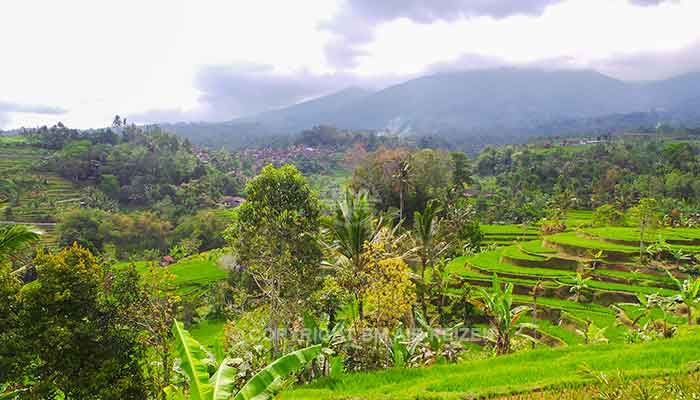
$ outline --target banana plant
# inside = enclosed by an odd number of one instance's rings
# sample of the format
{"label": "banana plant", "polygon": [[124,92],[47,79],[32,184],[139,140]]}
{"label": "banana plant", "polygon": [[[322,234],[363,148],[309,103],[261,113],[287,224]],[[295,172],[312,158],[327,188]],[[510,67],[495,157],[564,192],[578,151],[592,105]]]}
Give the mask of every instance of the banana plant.
{"label": "banana plant", "polygon": [[[230,359],[224,359],[211,377],[208,368],[209,361],[208,356],[199,343],[184,328],[181,322],[175,321],[173,325],[173,331],[181,361],[181,367],[189,382],[189,400],[270,400],[287,387],[291,380],[291,376],[316,358],[321,350],[321,345],[312,346],[288,354],[279,358],[253,376],[243,387],[236,391],[235,384],[236,369],[230,365]],[[187,399],[182,390],[171,385],[165,389],[167,400],[183,400]]]}
{"label": "banana plant", "polygon": [[484,313],[490,320],[490,327],[489,334],[487,338],[495,343],[496,354],[501,355],[510,353],[511,349],[511,338],[515,335],[524,335],[520,333],[521,328],[527,328],[533,330],[538,328],[533,324],[525,323],[518,323],[521,317],[532,310],[530,306],[519,306],[513,307],[513,283],[507,283],[504,289],[502,288],[495,273],[492,280],[492,289],[489,291],[481,289],[478,297],[472,300],[473,304]]}
{"label": "banana plant", "polygon": [[694,325],[693,312],[693,308],[699,304],[700,304],[700,279],[694,279],[690,277],[682,282],[677,278],[668,270],[665,271],[669,277],[674,283],[680,293],[674,298],[677,302],[685,304],[688,309],[688,325]]}

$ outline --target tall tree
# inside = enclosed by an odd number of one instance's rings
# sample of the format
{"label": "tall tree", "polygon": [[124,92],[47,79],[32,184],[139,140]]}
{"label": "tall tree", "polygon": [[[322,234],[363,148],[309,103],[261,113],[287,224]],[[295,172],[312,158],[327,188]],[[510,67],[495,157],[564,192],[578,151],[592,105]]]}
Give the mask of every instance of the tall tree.
{"label": "tall tree", "polygon": [[426,291],[431,292],[426,288],[433,286],[427,284],[425,275],[426,269],[430,269],[431,274],[430,278],[431,282],[436,280],[434,267],[434,263],[439,254],[447,248],[443,243],[436,242],[439,236],[439,227],[440,221],[438,214],[441,210],[436,201],[431,199],[427,204],[422,213],[417,210],[414,214],[414,232],[418,247],[417,251],[420,259],[420,276],[421,280],[419,288],[419,293],[423,314],[427,316]]}
{"label": "tall tree", "polygon": [[318,277],[321,258],[321,251],[318,239],[320,227],[320,203],[305,179],[295,167],[288,165],[278,168],[269,165],[246,186],[247,200],[238,208],[236,220],[227,230],[226,235],[238,259],[239,264],[248,270],[263,294],[267,297],[270,308],[269,327],[272,338],[272,354],[275,358],[279,352],[277,332],[280,324],[300,315],[299,306],[308,300],[312,291],[321,283]]}
{"label": "tall tree", "polygon": [[637,221],[640,233],[640,248],[639,252],[640,262],[643,260],[646,236],[649,232],[651,230],[657,226],[658,220],[656,213],[658,209],[658,204],[656,200],[652,198],[642,198],[636,206],[631,209],[632,214]]}
{"label": "tall tree", "polygon": [[30,390],[37,398],[55,398],[56,393],[62,393],[60,398],[103,399],[148,398],[148,389],[141,365],[144,349],[138,341],[139,330],[125,322],[121,317],[121,303],[112,300],[111,287],[112,274],[86,249],[75,244],[57,253],[40,253],[35,260],[37,267],[37,283],[23,287],[22,298],[21,327],[28,343],[26,350],[35,360],[27,366],[27,374]]}
{"label": "tall tree", "polygon": [[353,294],[358,306],[359,319],[364,319],[364,293],[367,282],[366,267],[371,260],[365,253],[365,244],[374,242],[380,233],[381,221],[375,218],[368,200],[367,193],[363,192],[357,194],[352,193],[349,189],[345,191],[343,199],[337,205],[333,219],[327,225],[330,235],[330,247],[333,253],[334,265],[338,273],[339,281],[343,287]]}

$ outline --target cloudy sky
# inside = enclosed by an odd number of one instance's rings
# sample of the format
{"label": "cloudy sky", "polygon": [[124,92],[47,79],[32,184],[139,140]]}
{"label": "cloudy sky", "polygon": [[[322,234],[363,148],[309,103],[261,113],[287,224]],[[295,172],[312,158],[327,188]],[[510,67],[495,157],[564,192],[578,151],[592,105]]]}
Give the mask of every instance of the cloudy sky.
{"label": "cloudy sky", "polygon": [[116,113],[136,122],[193,121],[221,121],[291,104],[351,86],[376,89],[426,73],[516,65],[546,68],[589,68],[623,80],[652,80],[700,69],[700,0],[296,0],[0,0],[0,129],[60,122],[79,128],[107,126]]}

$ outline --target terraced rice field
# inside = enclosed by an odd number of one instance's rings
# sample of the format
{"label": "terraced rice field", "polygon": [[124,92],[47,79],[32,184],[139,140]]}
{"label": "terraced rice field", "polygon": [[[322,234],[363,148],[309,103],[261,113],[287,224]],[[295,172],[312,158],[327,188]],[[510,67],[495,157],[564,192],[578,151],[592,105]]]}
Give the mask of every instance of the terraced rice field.
{"label": "terraced rice field", "polygon": [[[166,267],[170,273],[174,275],[173,285],[178,294],[185,296],[196,296],[206,291],[209,286],[214,283],[222,280],[227,277],[227,272],[220,264],[218,260],[213,259],[209,256],[210,252],[206,252],[186,258]],[[130,262],[129,261],[116,263],[115,268],[126,268],[133,264],[138,272],[144,274],[151,265],[148,261],[140,261]]]}
{"label": "terraced rice field", "polygon": [[[535,240],[541,236],[540,223],[535,223],[531,224],[502,224],[485,224],[480,226],[484,237],[482,244],[486,245],[507,246],[519,242]],[[590,223],[592,216],[592,211],[586,210],[571,210],[567,212],[564,222],[570,230]]]}
{"label": "terraced rice field", "polygon": [[511,225],[481,225],[481,228],[484,238],[481,244],[488,245],[507,246],[519,241],[530,240],[536,239],[539,235],[539,226]]}
{"label": "terraced rice field", "polygon": [[[535,240],[523,241],[468,257],[457,258],[448,265],[448,271],[477,286],[489,286],[495,273],[500,281],[513,283],[517,303],[533,304],[531,289],[539,282],[543,288],[537,301],[538,305],[543,311],[538,325],[541,333],[564,344],[576,344],[582,342],[582,337],[574,332],[589,323],[604,329],[606,338],[611,341],[623,341],[626,328],[616,325],[616,312],[608,306],[615,304],[632,313],[639,312],[630,303],[638,303],[638,296],[655,294],[671,296],[677,293],[673,282],[667,275],[664,268],[674,268],[673,262],[639,265],[639,232],[632,228],[592,228],[546,236]],[[663,239],[674,247],[690,252],[700,252],[700,247],[696,242],[700,236],[700,229],[666,229],[655,232],[656,241]],[[581,302],[576,302],[571,288],[575,285],[577,272],[582,272],[590,279]],[[668,316],[681,324],[687,318],[683,315]],[[678,277],[683,278],[683,273],[673,271]]]}
{"label": "terraced rice field", "polygon": [[31,224],[35,230],[42,233],[42,244],[51,248],[56,243],[55,226],[48,224],[56,222],[56,216],[63,210],[74,206],[78,203],[81,196],[81,189],[69,181],[54,174],[36,171],[36,166],[50,153],[46,150],[31,146],[20,137],[1,137],[0,142],[0,179],[12,179],[21,175],[29,177],[37,184],[30,190],[21,191],[18,204],[14,205],[6,204],[0,205],[0,221],[27,224]]}

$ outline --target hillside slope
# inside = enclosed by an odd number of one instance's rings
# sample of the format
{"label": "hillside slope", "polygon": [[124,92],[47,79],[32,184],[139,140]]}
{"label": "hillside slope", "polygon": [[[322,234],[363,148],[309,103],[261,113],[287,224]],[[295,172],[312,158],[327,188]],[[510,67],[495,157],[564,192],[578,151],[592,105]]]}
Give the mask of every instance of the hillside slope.
{"label": "hillside slope", "polygon": [[[229,136],[260,136],[292,134],[319,124],[328,124],[347,129],[371,129],[420,134],[437,134],[453,138],[506,136],[513,139],[545,133],[589,132],[600,128],[612,129],[635,128],[642,124],[664,122],[693,125],[700,122],[700,73],[688,74],[657,82],[637,83],[620,81],[594,71],[578,70],[550,70],[511,68],[444,73],[421,77],[388,87],[375,93],[353,88],[288,107],[218,124],[202,124],[195,132],[185,124],[176,124],[168,127],[201,143],[206,143],[214,131],[219,138]],[[605,124],[591,119],[605,118]]]}

